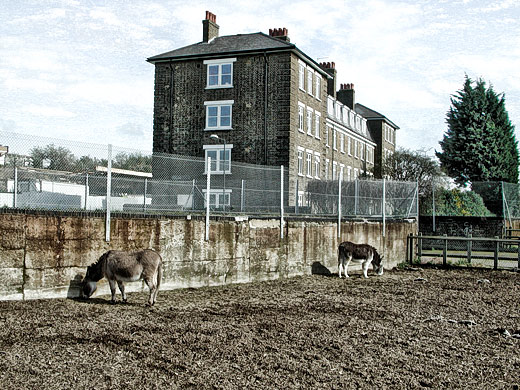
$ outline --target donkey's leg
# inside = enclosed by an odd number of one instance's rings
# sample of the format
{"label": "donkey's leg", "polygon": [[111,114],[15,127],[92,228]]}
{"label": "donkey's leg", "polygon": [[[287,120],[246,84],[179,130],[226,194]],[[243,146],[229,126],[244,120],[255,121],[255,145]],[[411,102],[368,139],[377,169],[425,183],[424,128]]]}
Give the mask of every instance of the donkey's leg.
{"label": "donkey's leg", "polygon": [[371,252],[370,251],[365,261],[362,263],[363,273],[364,278],[368,278],[368,269],[370,265],[372,262],[374,256],[375,255]]}
{"label": "donkey's leg", "polygon": [[111,303],[115,303],[116,299],[116,281],[111,279],[109,279],[109,285],[111,292]]}
{"label": "donkey's leg", "polygon": [[363,274],[364,278],[368,278],[368,274],[367,276],[369,266],[371,262],[372,261],[366,260],[364,262],[363,260],[362,266]]}
{"label": "donkey's leg", "polygon": [[155,282],[156,289],[155,287],[155,291],[153,295],[153,304],[155,304],[157,299],[158,291],[159,293],[160,279],[159,281],[160,274],[158,271],[155,275],[154,279],[156,283]]}
{"label": "donkey's leg", "polygon": [[341,258],[338,263],[339,263],[338,266],[338,270],[339,278],[343,277],[341,276],[343,268],[343,261]]}
{"label": "donkey's leg", "polygon": [[346,259],[346,261],[344,265],[344,269],[345,277],[348,278],[349,278],[348,271],[348,267],[352,259],[352,255],[349,255]]}
{"label": "donkey's leg", "polygon": [[122,296],[122,300],[125,304],[127,301],[127,297],[125,293],[125,289],[124,284],[122,281],[118,281],[117,283]]}
{"label": "donkey's leg", "polygon": [[155,281],[153,277],[145,277],[144,280],[146,284],[149,288],[150,289],[150,293],[148,303],[149,306],[153,306],[154,302],[155,304],[154,298],[157,288],[156,282]]}

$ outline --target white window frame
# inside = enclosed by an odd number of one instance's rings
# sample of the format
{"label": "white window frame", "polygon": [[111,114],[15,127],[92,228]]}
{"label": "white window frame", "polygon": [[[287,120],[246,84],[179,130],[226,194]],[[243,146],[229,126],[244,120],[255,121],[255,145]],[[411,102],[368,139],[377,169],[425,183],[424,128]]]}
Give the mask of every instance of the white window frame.
{"label": "white window frame", "polygon": [[332,163],[332,180],[336,180],[337,167],[337,163],[338,162],[334,161]]}
{"label": "white window frame", "polygon": [[315,96],[317,100],[321,101],[321,77],[317,72],[315,75]]}
{"label": "white window frame", "polygon": [[335,129],[333,129],[333,139],[332,146],[334,150],[337,150],[337,130]]}
{"label": "white window frame", "polygon": [[320,168],[321,158],[320,153],[316,152],[314,152],[314,175],[316,179],[320,179]]}
{"label": "white window frame", "polygon": [[303,103],[299,102],[298,103],[298,131],[301,131],[299,132],[304,133],[304,127],[305,119],[304,115],[305,110],[305,106]]}
{"label": "white window frame", "polygon": [[321,113],[317,111],[315,111],[315,124],[314,135],[316,139],[320,139],[320,130],[321,126],[320,125],[321,117]]}
{"label": "white window frame", "polygon": [[341,153],[345,153],[345,134],[341,132],[340,133],[340,151]]}
{"label": "white window frame", "polygon": [[[205,131],[224,130],[231,130],[233,122],[232,117],[234,100],[227,100],[223,101],[205,101],[204,104],[206,108]],[[222,107],[229,107],[230,111],[229,120],[229,126],[221,126],[222,117],[221,113]],[[217,126],[209,126],[209,109],[216,107],[217,109]]]}
{"label": "white window frame", "polygon": [[359,159],[359,156],[358,151],[359,153],[358,146],[358,140],[354,139],[354,157],[357,159]]}
{"label": "white window frame", "polygon": [[[233,63],[236,62],[236,58],[225,58],[221,59],[209,60],[204,60],[203,63],[207,67],[206,74],[206,89],[229,88],[233,88],[233,81],[234,67]],[[231,80],[230,84],[222,84],[222,78],[223,75],[222,70],[222,65],[230,65],[231,69]],[[217,66],[218,68],[217,78],[219,79],[217,84],[210,85],[210,74],[209,74],[211,66]]]}
{"label": "white window frame", "polygon": [[337,102],[339,101],[335,101],[335,108],[334,112],[335,118],[339,121],[341,121],[341,105]]}
{"label": "white window frame", "polygon": [[327,101],[327,111],[328,115],[333,116],[334,116],[334,101],[332,97],[328,96]]}
{"label": "white window frame", "polygon": [[312,128],[313,116],[313,112],[314,110],[312,108],[307,106],[306,115],[306,120],[307,134],[312,136]]}
{"label": "white window frame", "polygon": [[349,156],[352,156],[352,139],[349,135],[348,137],[347,144],[347,152]]}
{"label": "white window frame", "polygon": [[340,177],[341,181],[344,181],[344,171],[345,165],[343,164],[339,164],[340,166],[338,180]]}
{"label": "white window frame", "polygon": [[[207,161],[208,163],[208,152],[216,152],[216,161],[212,157],[212,166],[216,167],[216,169],[211,171],[211,174],[224,174],[224,170],[222,168],[222,164],[224,164],[225,172],[227,174],[231,174],[232,154],[233,144],[226,144],[224,149],[224,145],[220,144],[214,145],[203,145],[203,149],[205,152],[205,169],[204,174],[207,174],[208,170]],[[220,152],[224,152],[225,149],[225,155],[229,155],[229,159],[227,159],[228,162],[226,163],[222,161],[222,157]]]}
{"label": "white window frame", "polygon": [[[216,208],[220,208],[225,205],[226,206],[230,206],[230,200],[232,189],[225,189],[212,188],[210,191],[209,201],[210,203],[210,207]],[[202,189],[203,195],[206,200],[206,189]],[[222,203],[222,197],[224,201]]]}
{"label": "white window frame", "polygon": [[307,90],[308,94],[312,96],[313,94],[313,89],[314,85],[313,80],[314,71],[308,67],[307,68]]}
{"label": "white window frame", "polygon": [[300,147],[299,146],[297,150],[298,156],[298,175],[300,176],[304,176],[303,171],[303,164],[304,152],[304,148]]}
{"label": "white window frame", "polygon": [[329,180],[329,167],[330,161],[329,159],[325,159],[325,171],[324,176],[325,180]]}
{"label": "white window frame", "polygon": [[352,168],[351,166],[347,166],[347,179],[348,181],[352,180],[352,175],[351,177],[352,172]]}
{"label": "white window frame", "polygon": [[299,89],[305,91],[305,71],[306,67],[304,63],[300,61],[299,62]]}
{"label": "white window frame", "polygon": [[354,177],[353,178],[355,181],[359,176],[359,172],[358,168],[354,168],[353,173]]}
{"label": "white window frame", "polygon": [[308,149],[306,151],[306,176],[310,178],[312,178],[312,161],[313,151]]}
{"label": "white window frame", "polygon": [[329,140],[330,136],[330,129],[333,128],[329,125],[326,125],[325,136],[326,147],[329,148],[330,148]]}
{"label": "white window frame", "polygon": [[365,147],[364,143],[360,142],[360,150],[359,152],[361,161],[364,161],[365,159]]}
{"label": "white window frame", "polygon": [[298,191],[298,205],[300,206],[304,206],[303,202],[304,200],[304,191]]}

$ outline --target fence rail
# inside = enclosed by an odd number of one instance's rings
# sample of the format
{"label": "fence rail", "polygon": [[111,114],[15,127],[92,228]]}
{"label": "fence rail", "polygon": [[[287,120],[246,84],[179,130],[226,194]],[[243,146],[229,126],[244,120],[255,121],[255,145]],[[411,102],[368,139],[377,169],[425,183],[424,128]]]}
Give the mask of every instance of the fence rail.
{"label": "fence rail", "polygon": [[415,261],[421,262],[425,260],[430,261],[441,259],[444,266],[448,264],[449,259],[454,259],[458,264],[475,265],[486,267],[509,269],[514,268],[520,269],[520,237],[515,239],[507,238],[461,237],[414,235],[410,234],[407,238],[407,254],[406,261],[411,264]]}

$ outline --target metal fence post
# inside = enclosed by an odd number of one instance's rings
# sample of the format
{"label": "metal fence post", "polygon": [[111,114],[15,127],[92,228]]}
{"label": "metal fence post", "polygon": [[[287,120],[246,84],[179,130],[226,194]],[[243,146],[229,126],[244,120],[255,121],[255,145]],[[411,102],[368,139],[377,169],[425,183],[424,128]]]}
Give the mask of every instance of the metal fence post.
{"label": "metal fence post", "polygon": [[357,216],[358,205],[359,187],[359,179],[356,178],[355,183],[354,206],[354,216]]}
{"label": "metal fence post", "polygon": [[195,189],[196,185],[195,180],[194,178],[192,181],[192,185],[191,202],[191,209],[194,210],[195,208]]}
{"label": "metal fence post", "polygon": [[285,166],[281,165],[281,175],[280,173],[281,181],[281,187],[280,206],[280,236],[283,240],[284,236],[284,167]]}
{"label": "metal fence post", "polygon": [[85,196],[84,209],[87,210],[88,206],[89,185],[89,177],[88,172],[86,172],[85,181]]}
{"label": "metal fence post", "polygon": [[146,209],[146,203],[147,187],[147,178],[144,178],[144,187],[143,204],[143,210],[145,213]]}
{"label": "metal fence post", "polygon": [[210,201],[210,191],[211,169],[211,157],[208,157],[207,164],[207,175],[206,192],[205,203],[206,209],[205,230],[205,240],[208,241],[209,239],[209,223]]}
{"label": "metal fence post", "polygon": [[435,200],[435,181],[433,177],[432,179],[432,228],[434,229],[432,229],[435,234],[436,230],[436,222],[435,217],[436,219]]}
{"label": "metal fence post", "polygon": [[299,184],[298,179],[296,179],[295,188],[295,214],[298,214],[299,210],[299,195],[298,197],[299,189]]}
{"label": "metal fence post", "polygon": [[340,240],[341,237],[341,221],[342,211],[341,206],[342,180],[342,175],[339,175],[338,182],[338,222],[337,235]]}
{"label": "metal fence post", "polygon": [[14,178],[13,197],[13,208],[17,208],[17,201],[18,183],[18,170],[16,165],[15,164],[14,171]]}
{"label": "metal fence post", "polygon": [[241,181],[241,204],[240,211],[242,212],[244,211],[245,197],[244,189],[245,185],[245,181],[243,178]]}
{"label": "metal fence post", "polygon": [[110,236],[111,214],[111,183],[112,161],[112,145],[108,143],[107,164],[107,177],[106,208],[106,233],[105,238],[106,242],[110,242]]}
{"label": "metal fence post", "polygon": [[383,178],[382,185],[382,232],[382,236],[385,237],[386,223],[386,185],[385,178]]}

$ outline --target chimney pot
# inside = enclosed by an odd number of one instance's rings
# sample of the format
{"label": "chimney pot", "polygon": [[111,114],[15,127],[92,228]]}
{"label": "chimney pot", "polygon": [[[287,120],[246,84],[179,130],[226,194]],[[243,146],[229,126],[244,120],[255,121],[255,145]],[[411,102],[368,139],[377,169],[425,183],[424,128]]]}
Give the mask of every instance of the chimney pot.
{"label": "chimney pot", "polygon": [[202,21],[203,25],[203,42],[207,43],[214,38],[218,37],[219,33],[219,27],[216,23],[216,15],[209,11],[206,11],[206,19]]}

